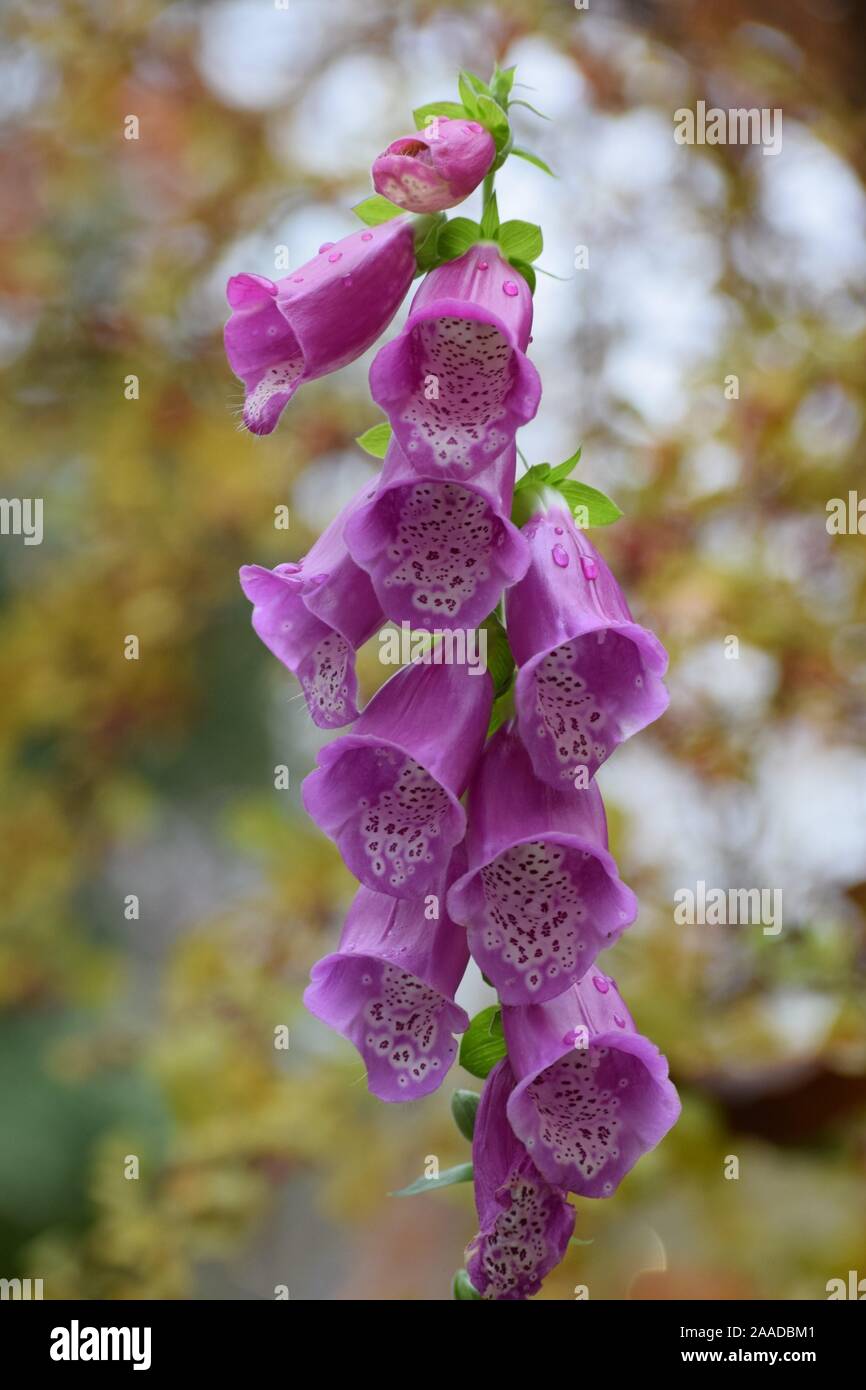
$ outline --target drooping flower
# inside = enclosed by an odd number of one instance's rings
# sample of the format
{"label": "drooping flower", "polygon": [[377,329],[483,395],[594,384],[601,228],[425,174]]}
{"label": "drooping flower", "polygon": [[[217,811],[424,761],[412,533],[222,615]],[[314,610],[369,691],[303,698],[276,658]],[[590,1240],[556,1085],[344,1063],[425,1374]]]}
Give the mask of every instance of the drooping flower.
{"label": "drooping flower", "polygon": [[538,1293],[543,1278],[564,1258],[574,1228],[575,1214],[562,1189],[545,1181],[508,1123],[506,1107],[515,1082],[506,1057],[488,1075],[477,1111],[473,1143],[474,1188],[480,1231],[466,1249],[466,1268],[473,1286],[486,1300],[519,1301]]}
{"label": "drooping flower", "polygon": [[506,596],[506,610],[509,639],[518,668],[515,699],[519,729],[538,776],[553,786],[573,783],[580,768],[590,778],[616,747],[664,713],[669,697],[661,678],[667,667],[667,653],[652,632],[635,623],[619,585],[601,556],[574,522],[565,500],[548,488],[549,510],[536,514],[522,530],[530,545],[531,563],[526,575]]}
{"label": "drooping flower", "polygon": [[508,1102],[508,1116],[515,1133],[527,1147],[536,1165],[548,1180],[585,1197],[609,1197],[640,1157],[656,1146],[680,1116],[680,1101],[668,1074],[668,1064],[656,1046],[638,1032],[613,980],[595,969],[583,980],[550,1002],[523,1008],[503,1007],[502,1018],[508,1053],[517,1084]]}
{"label": "drooping flower", "polygon": [[238,274],[228,280],[227,295],[232,312],[225,329],[225,344],[229,365],[247,389],[243,417],[247,429],[258,435],[272,432],[284,407],[302,384],[332,372],[361,356],[386,329],[410,286],[416,267],[412,219],[401,217],[373,228],[365,227],[336,243],[326,243],[315,258],[277,282],[256,274]]}
{"label": "drooping flower", "polygon": [[385,1102],[406,1101],[429,1094],[440,1085],[458,1053],[453,1034],[465,1032],[469,1021],[465,1011],[453,1002],[468,961],[465,933],[445,915],[445,878],[434,901],[398,899],[360,887],[346,919],[337,952],[316,963],[303,999],[308,1009],[354,1044],[366,1064],[370,1091]]}
{"label": "drooping flower", "polygon": [[466,817],[460,801],[483,743],[492,707],[493,684],[489,673],[479,667],[474,675],[466,665],[436,665],[414,662],[391,677],[364,709],[352,731],[320,749],[317,768],[303,781],[303,805],[316,824],[336,842],[348,867],[363,884],[380,892],[403,898],[414,898],[435,891],[454,847],[464,837]]}
{"label": "drooping flower", "polygon": [[553,789],[538,780],[515,729],[507,724],[487,744],[472,782],[469,796],[467,845],[468,871],[451,887],[448,909],[454,920],[467,926],[471,954],[505,1003],[523,1005],[548,1000],[563,992],[589,969],[599,952],[612,944],[637,913],[636,897],[619,879],[615,863],[607,848],[606,820],[601,796],[594,782],[585,788]]}
{"label": "drooping flower", "polygon": [[467,479],[486,467],[513,442],[516,430],[535,415],[542,391],[538,373],[525,354],[532,326],[532,296],[524,278],[510,267],[492,242],[473,246],[464,255],[429,272],[414,297],[404,331],[378,351],[370,371],[371,394],[390,418],[395,435],[409,461],[421,473]]}
{"label": "drooping flower", "polygon": [[431,121],[424,130],[401,137],[391,143],[375,160],[372,167],[373,184],[378,192],[400,207],[416,213],[429,213],[452,208],[469,196],[484,178],[495,156],[495,143],[489,132],[475,120],[438,118]]}
{"label": "drooping flower", "polygon": [[525,573],[529,553],[520,532],[510,521],[516,454],[512,444],[480,475],[469,482],[433,476],[421,476],[407,460],[396,440],[392,440],[377,487],[347,525],[344,539],[354,559],[369,573],[378,599],[388,617],[420,628],[477,626],[496,606],[504,589]]}
{"label": "drooping flower", "polygon": [[342,537],[343,526],[365,500],[366,490],[349,503],[299,562],[282,564],[271,570],[255,565],[243,566],[240,572],[241,587],[253,605],[252,626],[263,642],[300,681],[312,719],[321,728],[336,728],[357,718],[357,686],[354,652],[382,626],[384,616],[367,574],[352,561]]}

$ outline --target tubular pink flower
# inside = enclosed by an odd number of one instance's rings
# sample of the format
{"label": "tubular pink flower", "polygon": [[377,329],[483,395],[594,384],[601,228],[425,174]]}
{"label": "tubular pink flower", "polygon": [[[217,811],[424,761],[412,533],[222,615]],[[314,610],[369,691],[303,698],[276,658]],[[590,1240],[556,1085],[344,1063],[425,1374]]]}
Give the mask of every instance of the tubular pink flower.
{"label": "tubular pink flower", "polygon": [[371,395],[388,415],[399,444],[413,467],[422,474],[467,479],[486,467],[513,443],[516,430],[535,415],[542,391],[538,373],[525,354],[532,326],[532,296],[524,278],[509,266],[493,243],[480,243],[459,258],[430,271],[415,295],[403,333],[378,351],[370,371]]}
{"label": "tubular pink flower", "polygon": [[391,441],[378,485],[346,526],[345,542],[354,560],[369,573],[378,600],[388,617],[397,622],[407,621],[417,628],[477,626],[496,606],[504,589],[525,574],[529,552],[519,530],[510,521],[516,454],[513,445],[471,482],[418,475],[395,440]]}
{"label": "tubular pink flower", "polygon": [[517,1084],[508,1102],[508,1119],[546,1180],[586,1197],[609,1197],[641,1156],[656,1146],[677,1120],[681,1109],[677,1091],[669,1079],[667,1061],[647,1038],[638,1033],[613,980],[596,970],[551,1002],[524,1008],[503,1007],[502,1016],[508,1054]]}
{"label": "tubular pink flower", "polygon": [[435,890],[455,845],[463,838],[466,818],[460,800],[482,747],[492,707],[493,683],[487,670],[474,675],[465,665],[426,665],[416,661],[395,674],[369,702],[352,731],[320,749],[317,768],[303,781],[303,805],[316,824],[336,842],[348,867],[365,886],[396,897],[415,898]]}
{"label": "tubular pink flower", "polygon": [[325,244],[315,258],[278,282],[253,274],[239,274],[228,280],[227,295],[232,312],[225,329],[225,347],[230,366],[246,387],[243,421],[254,434],[270,434],[282,411],[302,383],[329,374],[359,357],[384,332],[408,290],[416,269],[413,229],[409,218],[397,218],[374,228],[365,227],[338,242]]}
{"label": "tubular pink flower", "polygon": [[462,119],[435,118],[423,131],[400,137],[375,159],[372,168],[372,179],[377,192],[402,208],[415,213],[429,213],[452,208],[469,196],[482,181],[495,157],[495,142],[489,132],[477,122],[463,118]]}
{"label": "tubular pink flower", "polygon": [[[453,1002],[468,961],[465,933],[447,918],[444,909],[445,881],[434,905],[421,900],[401,900],[360,887],[348,913],[337,952],[316,963],[303,1001],[311,1012],[354,1044],[367,1067],[369,1091],[386,1102],[413,1100],[438,1088],[457,1055],[454,1034],[465,1032],[469,1021],[465,1011]],[[429,918],[428,906],[438,914]]]}
{"label": "tubular pink flower", "polygon": [[486,1299],[500,1301],[522,1301],[538,1292],[544,1277],[564,1258],[574,1228],[575,1214],[562,1189],[550,1184],[541,1175],[508,1123],[506,1107],[515,1082],[507,1057],[489,1072],[477,1111],[473,1145],[474,1183],[479,1232],[466,1249],[467,1272],[474,1287]]}
{"label": "tubular pink flower", "polygon": [[547,514],[536,514],[522,530],[530,546],[531,562],[525,577],[509,591],[505,604],[510,645],[518,668],[515,700],[519,730],[538,776],[554,787],[572,782],[581,767],[590,778],[619,744],[663,714],[669,699],[662,677],[667,667],[667,653],[651,631],[635,623],[619,585],[601,556],[574,522],[565,501],[554,494]]}
{"label": "tubular pink flower", "polygon": [[467,843],[468,871],[451,887],[448,905],[451,916],[468,928],[470,952],[505,1004],[524,1005],[553,999],[584,975],[600,951],[611,945],[637,915],[637,899],[618,877],[617,867],[607,848],[606,818],[600,792],[593,782],[585,789],[554,790],[538,780],[516,731],[508,724],[498,731],[485,748],[470,789]]}
{"label": "tubular pink flower", "polygon": [[363,491],[346,507],[299,562],[279,565],[273,571],[256,565],[243,566],[239,576],[244,593],[253,605],[252,626],[265,645],[300,681],[312,719],[321,728],[336,728],[357,718],[357,685],[354,652],[379,629],[385,619],[367,575],[351,559],[342,538],[344,524],[366,497]]}

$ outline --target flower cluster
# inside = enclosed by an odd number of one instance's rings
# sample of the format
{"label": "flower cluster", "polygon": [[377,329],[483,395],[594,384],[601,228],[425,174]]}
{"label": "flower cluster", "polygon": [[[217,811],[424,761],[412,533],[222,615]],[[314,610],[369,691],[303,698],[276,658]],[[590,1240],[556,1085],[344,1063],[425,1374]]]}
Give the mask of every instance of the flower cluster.
{"label": "flower cluster", "polygon": [[[423,132],[394,141],[372,166],[376,195],[357,209],[366,225],[278,283],[247,273],[229,281],[228,360],[246,386],[245,422],[256,434],[269,432],[299,386],[358,357],[385,331],[416,273],[425,273],[401,332],[378,350],[370,371],[371,396],[387,416],[380,477],[356,496],[299,563],[245,567],[240,576],[258,635],[301,683],[312,719],[324,729],[352,728],[325,745],[303,787],[305,810],[337,847],[360,884],[336,951],[315,966],[305,1000],[310,1011],[352,1042],[365,1062],[370,1092],[390,1103],[420,1098],[439,1086],[457,1056],[486,1081],[471,1129],[479,1232],[468,1248],[460,1296],[512,1300],[530,1297],[566,1251],[576,1218],[567,1194],[605,1198],[676,1120],[680,1106],[663,1056],[636,1028],[614,982],[595,962],[635,919],[638,905],[609,852],[604,806],[594,776],[617,745],[658,717],[666,707],[665,652],[653,634],[635,622],[612,572],[584,534],[581,505],[601,495],[566,480],[571,467],[536,466],[516,482],[516,431],[538,411],[542,384],[529,357],[535,275],[525,256],[541,247],[540,231],[526,222],[499,223],[492,177],[512,148],[507,116],[513,72],[496,72],[490,84],[462,74],[461,101],[422,109]],[[423,631],[486,627],[496,656],[481,675],[461,665],[416,659],[392,676],[359,714],[354,659],[357,648],[389,620]],[[472,1022],[454,999],[470,955],[498,995],[498,1006]],[[441,217],[484,180],[482,224]],[[471,1060],[481,1031],[485,1063]]]}

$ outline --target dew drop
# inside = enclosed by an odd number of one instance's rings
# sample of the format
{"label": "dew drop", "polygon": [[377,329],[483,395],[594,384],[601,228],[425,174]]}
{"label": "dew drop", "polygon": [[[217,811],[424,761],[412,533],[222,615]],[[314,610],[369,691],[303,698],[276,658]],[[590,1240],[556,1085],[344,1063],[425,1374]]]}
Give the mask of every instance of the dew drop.
{"label": "dew drop", "polygon": [[616,1014],[615,1013],[614,1018],[615,1024],[620,1028],[624,1029],[626,1026],[626,1022],[623,1018]]}
{"label": "dew drop", "polygon": [[335,243],[331,242],[324,242],[319,248],[319,255],[329,250],[333,247]]}
{"label": "dew drop", "polygon": [[332,252],[328,257],[329,263],[336,263],[341,259],[342,253],[338,252]]}
{"label": "dew drop", "polygon": [[584,576],[588,580],[593,580],[597,578],[598,570],[596,563],[591,557],[581,556],[581,565]]}
{"label": "dew drop", "polygon": [[563,528],[558,526],[554,528],[555,534],[560,536],[564,534]]}
{"label": "dew drop", "polygon": [[367,242],[373,239],[373,232],[367,231],[361,234],[361,241]]}
{"label": "dew drop", "polygon": [[561,544],[557,543],[552,547],[552,557],[555,564],[561,568],[567,568],[569,564],[569,558],[565,549]]}
{"label": "dew drop", "polygon": [[486,261],[481,261],[478,265],[478,271],[486,271],[489,267],[489,263]]}
{"label": "dew drop", "polygon": [[607,993],[609,989],[609,982],[602,976],[598,975],[593,977],[593,984],[597,991],[603,994]]}
{"label": "dew drop", "polygon": [[304,277],[300,276],[295,276],[297,277],[293,277],[293,283],[302,283]]}
{"label": "dew drop", "polygon": [[509,280],[504,282],[502,287],[503,291],[507,296],[512,297],[517,296],[519,292],[517,284],[514,282]]}

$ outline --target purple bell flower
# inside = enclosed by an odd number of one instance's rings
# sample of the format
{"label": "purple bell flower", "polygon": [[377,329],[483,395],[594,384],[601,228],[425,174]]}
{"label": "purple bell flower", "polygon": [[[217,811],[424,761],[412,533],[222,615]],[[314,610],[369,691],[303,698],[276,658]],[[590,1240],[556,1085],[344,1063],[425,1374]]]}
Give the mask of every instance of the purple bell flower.
{"label": "purple bell flower", "polygon": [[386,1103],[417,1099],[438,1088],[458,1053],[453,1034],[465,1032],[469,1022],[467,1014],[453,1000],[469,959],[464,932],[444,914],[445,882],[429,917],[424,900],[401,900],[360,887],[346,919],[337,952],[316,963],[304,999],[307,1009],[354,1044],[367,1067],[369,1090]]}
{"label": "purple bell flower", "polygon": [[470,788],[467,844],[468,872],[453,884],[448,903],[450,915],[468,928],[470,952],[505,1004],[525,1005],[553,999],[586,973],[600,951],[610,946],[637,915],[637,898],[619,879],[615,862],[608,851],[605,813],[598,786],[555,790],[538,780],[516,731],[506,724],[488,742]]}
{"label": "purple bell flower", "polygon": [[408,899],[435,892],[454,848],[464,837],[466,817],[460,801],[479,755],[488,727],[494,687],[488,671],[472,674],[466,665],[435,665],[414,662],[393,675],[365,707],[352,731],[320,749],[317,768],[303,781],[303,805],[316,824],[336,842],[348,867],[363,884],[381,893]]}
{"label": "purple bell flower", "polygon": [[661,679],[667,667],[667,653],[653,633],[635,623],[619,585],[601,556],[574,522],[566,502],[553,492],[547,514],[536,514],[522,530],[530,545],[531,561],[526,575],[506,596],[506,616],[510,645],[519,669],[516,684],[516,709],[519,730],[539,777],[554,787],[573,782],[580,767],[590,779],[619,744],[658,718],[667,707],[669,696]]}
{"label": "purple bell flower", "polygon": [[501,256],[494,243],[473,245],[464,255],[429,272],[413,299],[405,329],[377,353],[370,371],[371,395],[388,415],[397,440],[413,467],[421,474],[467,479],[486,467],[513,443],[516,430],[535,416],[542,390],[538,373],[525,354],[532,326],[532,296],[525,280]]}
{"label": "purple bell flower", "polygon": [[466,1249],[466,1269],[473,1286],[486,1300],[521,1301],[537,1293],[545,1276],[564,1259],[574,1228],[575,1213],[562,1189],[545,1181],[522,1144],[518,1141],[508,1121],[506,1108],[515,1083],[507,1057],[488,1074],[477,1111],[472,1151],[476,1208],[479,1221],[479,1232]]}
{"label": "purple bell flower", "polygon": [[485,471],[470,482],[420,475],[392,439],[378,485],[346,526],[345,540],[353,559],[369,573],[380,604],[389,618],[420,628],[477,626],[495,608],[504,589],[525,574],[529,551],[521,534],[510,520],[516,452],[512,444]]}
{"label": "purple bell flower", "polygon": [[399,218],[373,228],[365,227],[335,243],[326,243],[316,257],[276,283],[262,276],[247,273],[231,277],[226,291],[232,313],[225,327],[225,349],[232,371],[245,385],[244,423],[255,435],[272,432],[284,407],[303,383],[330,373],[357,359],[384,332],[404,297],[416,271],[414,234],[411,218]]}
{"label": "purple bell flower", "polygon": [[518,1082],[508,1102],[508,1116],[512,1126],[546,1179],[584,1197],[609,1197],[640,1157],[656,1146],[677,1120],[681,1109],[677,1092],[669,1078],[667,1061],[647,1038],[638,1033],[613,980],[596,970],[551,1002],[525,1008],[503,1007],[502,1016],[508,1055]]}
{"label": "purple bell flower", "polygon": [[402,208],[415,213],[430,213],[451,208],[463,201],[482,181],[495,157],[496,148],[492,135],[477,121],[436,117],[421,131],[401,137],[391,143],[375,160],[372,167],[372,179],[377,192]]}
{"label": "purple bell flower", "polygon": [[385,619],[368,577],[351,559],[342,538],[344,524],[366,497],[366,491],[358,494],[328,527],[300,562],[278,565],[273,571],[254,564],[242,567],[239,578],[244,592],[253,605],[252,626],[265,645],[300,681],[312,719],[321,728],[336,728],[357,718],[357,686],[354,652],[381,627]]}

